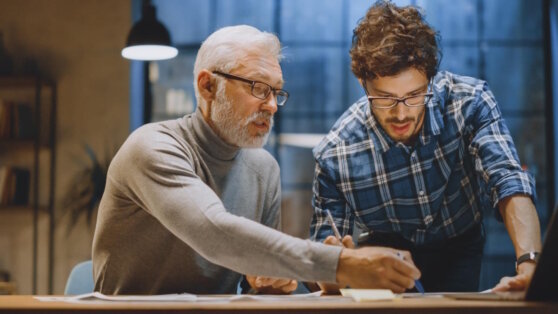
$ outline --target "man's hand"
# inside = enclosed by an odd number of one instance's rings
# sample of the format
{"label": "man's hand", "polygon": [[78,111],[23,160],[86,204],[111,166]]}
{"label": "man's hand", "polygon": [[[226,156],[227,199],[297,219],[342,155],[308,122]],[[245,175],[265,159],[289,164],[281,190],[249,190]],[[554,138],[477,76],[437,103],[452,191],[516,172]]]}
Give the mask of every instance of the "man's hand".
{"label": "man's hand", "polygon": [[[329,236],[325,239],[323,243],[325,244],[334,245],[341,245],[347,248],[351,248],[352,249],[354,248],[354,244],[352,240],[352,236],[347,235],[342,239],[342,243],[341,244],[337,238],[333,236]],[[323,292],[323,293],[330,294],[339,294],[339,290],[340,286],[338,284],[330,283],[318,282],[317,284]]]}
{"label": "man's hand", "polygon": [[[414,264],[408,251],[397,250],[384,247],[364,247],[356,249],[343,249],[339,258],[339,262],[337,270],[337,282],[342,286],[348,285],[352,288],[380,288],[389,289],[396,293],[402,293],[407,289],[414,288],[414,280],[419,279],[421,274]],[[398,256],[398,251],[402,258]]]}
{"label": "man's hand", "polygon": [[257,276],[246,275],[246,279],[252,288],[260,293],[267,294],[288,294],[296,290],[298,284],[296,280],[276,278]]}
{"label": "man's hand", "polygon": [[524,262],[518,266],[518,274],[513,277],[503,277],[500,281],[492,290],[495,291],[503,291],[524,290],[527,288],[532,278],[536,264],[528,262]]}

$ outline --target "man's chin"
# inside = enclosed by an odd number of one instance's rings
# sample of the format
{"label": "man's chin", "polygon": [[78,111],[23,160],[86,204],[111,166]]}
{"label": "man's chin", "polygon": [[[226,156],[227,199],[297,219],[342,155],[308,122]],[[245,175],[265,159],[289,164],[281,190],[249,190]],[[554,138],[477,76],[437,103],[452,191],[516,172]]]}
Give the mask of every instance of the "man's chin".
{"label": "man's chin", "polygon": [[403,135],[405,136],[397,135],[390,135],[391,139],[395,142],[400,142],[405,144],[409,141],[410,137],[410,136]]}
{"label": "man's chin", "polygon": [[251,138],[247,140],[242,141],[238,146],[242,148],[260,148],[264,146],[267,142],[269,136],[269,132],[262,135],[251,136]]}

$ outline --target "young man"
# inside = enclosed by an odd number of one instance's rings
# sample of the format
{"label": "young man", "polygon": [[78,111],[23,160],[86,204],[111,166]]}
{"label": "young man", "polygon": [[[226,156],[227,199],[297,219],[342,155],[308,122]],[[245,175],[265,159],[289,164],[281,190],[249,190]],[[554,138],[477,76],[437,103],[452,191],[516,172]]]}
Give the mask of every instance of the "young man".
{"label": "young man", "polygon": [[476,79],[438,71],[439,57],[436,34],[415,7],[398,7],[388,1],[378,1],[369,10],[354,31],[351,53],[353,72],[360,81],[367,96],[360,99],[341,116],[325,139],[313,150],[316,161],[313,204],[314,212],[311,228],[312,239],[332,243],[330,226],[325,218],[325,210],[331,211],[342,234],[352,234],[354,222],[370,236],[362,242],[369,245],[382,245],[409,250],[422,275],[421,281],[426,291],[478,291],[484,236],[481,223],[483,208],[497,207],[514,245],[518,264],[516,277],[502,279],[497,289],[520,289],[527,286],[535,266],[535,258],[541,247],[539,221],[532,199],[535,195],[533,179],[521,168],[514,145],[493,95],[485,82]]}
{"label": "young man", "polygon": [[101,203],[93,244],[95,290],[106,294],[235,293],[241,274],[245,274],[250,288],[266,293],[288,293],[296,288],[297,282],[286,278],[343,283],[356,287],[382,287],[400,291],[413,286],[413,280],[421,276],[406,251],[404,260],[397,259],[393,249],[382,248],[346,249],[291,237],[273,229],[280,226],[280,179],[278,165],[271,155],[262,149],[273,123],[273,116],[279,106],[284,104],[288,95],[282,88],[283,80],[279,63],[281,48],[278,39],[273,35],[248,26],[235,26],[221,29],[209,36],[199,50],[194,67],[195,85],[198,107],[196,112],[177,120],[145,125],[132,133],[120,149],[110,165],[106,187]]}

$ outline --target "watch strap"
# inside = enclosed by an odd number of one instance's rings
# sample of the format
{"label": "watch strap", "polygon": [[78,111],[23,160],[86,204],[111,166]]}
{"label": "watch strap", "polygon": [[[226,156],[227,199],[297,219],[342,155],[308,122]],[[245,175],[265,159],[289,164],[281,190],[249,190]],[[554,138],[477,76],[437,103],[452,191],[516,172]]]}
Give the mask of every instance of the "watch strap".
{"label": "watch strap", "polygon": [[540,254],[541,253],[537,252],[531,251],[533,252],[530,252],[523,254],[517,258],[516,263],[516,269],[517,271],[518,266],[523,263],[526,262],[532,262],[536,263]]}

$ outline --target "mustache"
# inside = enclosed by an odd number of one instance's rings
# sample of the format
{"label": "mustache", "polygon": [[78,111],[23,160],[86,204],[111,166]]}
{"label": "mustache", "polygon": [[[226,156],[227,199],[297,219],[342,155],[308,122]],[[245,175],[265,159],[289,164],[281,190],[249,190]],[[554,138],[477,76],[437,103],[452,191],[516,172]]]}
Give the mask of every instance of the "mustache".
{"label": "mustache", "polygon": [[414,118],[410,117],[406,117],[405,119],[401,120],[400,120],[396,118],[390,118],[386,119],[386,123],[392,123],[403,124],[409,122],[414,122],[415,120]]}
{"label": "mustache", "polygon": [[273,115],[269,112],[263,111],[259,112],[256,112],[250,116],[246,119],[245,125],[247,125],[255,121],[260,121],[264,120],[269,124],[270,128],[273,127],[274,123]]}

